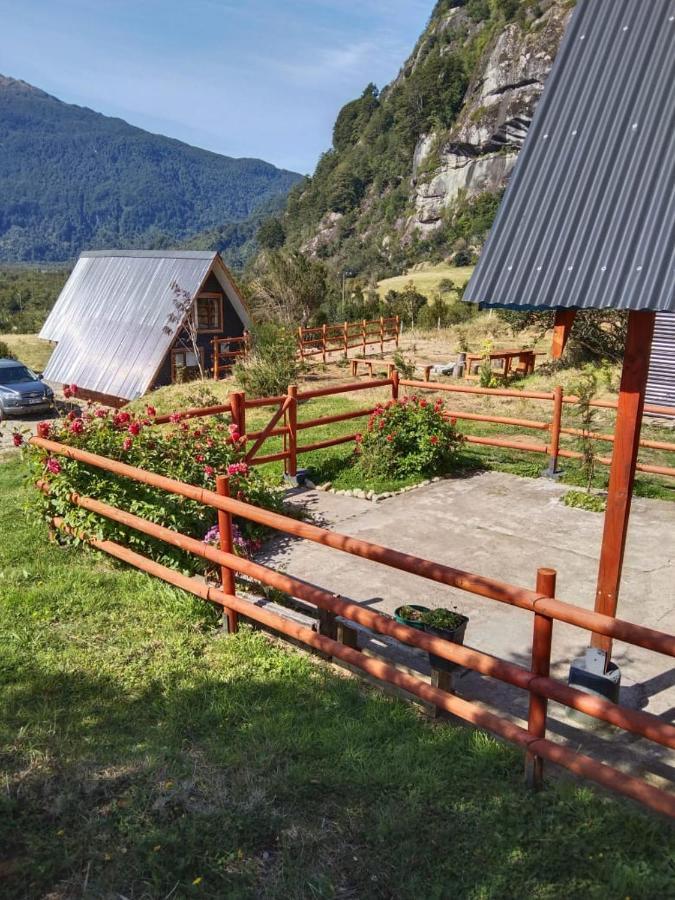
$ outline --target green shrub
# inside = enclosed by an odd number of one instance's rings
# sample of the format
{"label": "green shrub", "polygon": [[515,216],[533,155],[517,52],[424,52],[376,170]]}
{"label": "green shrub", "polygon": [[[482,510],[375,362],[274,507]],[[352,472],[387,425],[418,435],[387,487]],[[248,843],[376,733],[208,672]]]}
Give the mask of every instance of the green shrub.
{"label": "green shrub", "polygon": [[297,357],[297,347],[295,335],[289,330],[271,323],[258,326],[253,333],[253,345],[251,354],[244,362],[235,365],[234,374],[244,391],[254,397],[276,396],[286,392],[288,385],[294,383],[300,372],[300,366]]}
{"label": "green shrub", "polygon": [[404,356],[400,350],[396,350],[392,357],[394,365],[399,375],[408,380],[413,379],[415,374],[415,365],[414,361]]}
{"label": "green shrub", "polygon": [[4,341],[0,341],[0,358],[16,359],[15,354],[11,351],[9,347]]}
{"label": "green shrub", "polygon": [[581,491],[570,490],[562,498],[563,504],[569,507],[576,508],[581,508],[589,511],[601,513],[605,511],[606,505],[606,499],[599,495]]}
{"label": "green shrub", "polygon": [[377,477],[404,478],[412,476],[428,477],[451,470],[461,438],[451,423],[444,418],[442,400],[431,401],[413,396],[378,406],[369,419],[367,429],[357,442],[357,466],[366,478]]}
{"label": "green shrub", "polygon": [[[236,428],[221,417],[212,417],[207,420],[185,420],[177,413],[167,427],[154,425],[155,409],[149,406],[143,415],[124,410],[111,414],[108,410],[92,407],[79,418],[73,413],[57,421],[38,423],[38,435],[195,485],[215,489],[215,475],[220,473],[229,475],[231,496],[263,507],[280,510],[282,505],[280,496],[257,470],[249,468],[243,459],[245,447]],[[37,494],[36,507],[40,516],[50,522],[54,516],[62,516],[65,524],[88,537],[107,538],[118,541],[166,565],[192,571],[202,568],[201,561],[169,545],[73,505],[68,498],[74,493],[92,497],[187,535],[201,540],[217,521],[216,511],[201,504],[80,462],[55,455],[33,445],[27,445],[25,451],[32,481],[47,481],[49,494]],[[254,523],[244,520],[236,523],[243,542],[256,543],[265,536],[265,530]]]}

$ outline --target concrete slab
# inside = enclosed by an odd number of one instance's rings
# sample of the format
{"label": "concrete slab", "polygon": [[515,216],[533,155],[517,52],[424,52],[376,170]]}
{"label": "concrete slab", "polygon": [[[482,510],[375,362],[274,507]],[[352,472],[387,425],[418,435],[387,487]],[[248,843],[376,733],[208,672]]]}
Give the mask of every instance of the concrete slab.
{"label": "concrete slab", "polygon": [[[521,586],[534,587],[537,567],[548,566],[558,570],[557,597],[592,610],[603,521],[603,515],[565,507],[559,500],[567,488],[547,479],[526,479],[501,473],[484,473],[467,478],[444,480],[378,503],[311,490],[295,494],[291,502],[302,504],[318,524],[366,540]],[[531,614],[307,542],[281,538],[267,546],[263,561],[370,607],[389,613],[404,602],[416,602],[433,607],[452,606],[470,617],[465,643],[473,647],[529,667],[532,625]],[[675,503],[638,499],[634,501],[619,609],[622,618],[670,632],[675,631]],[[675,756],[663,749],[605,727],[592,729],[552,703],[551,708],[551,734],[579,744],[583,728],[583,747],[596,756],[618,764],[633,758],[633,769],[660,779],[674,776]],[[617,643],[614,658],[622,670],[622,703],[675,719],[675,669],[666,657]],[[527,714],[527,697],[521,692],[469,672],[459,680],[458,693],[522,720]],[[556,622],[553,636],[552,675],[566,682],[570,661],[588,645],[587,632]],[[628,744],[638,753],[625,753]]]}

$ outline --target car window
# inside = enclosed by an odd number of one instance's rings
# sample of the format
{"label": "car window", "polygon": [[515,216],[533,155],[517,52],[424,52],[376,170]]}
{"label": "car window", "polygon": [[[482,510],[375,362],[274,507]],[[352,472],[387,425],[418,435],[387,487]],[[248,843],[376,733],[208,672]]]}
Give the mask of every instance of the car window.
{"label": "car window", "polygon": [[24,366],[18,365],[0,369],[0,384],[6,385],[39,380],[36,375]]}

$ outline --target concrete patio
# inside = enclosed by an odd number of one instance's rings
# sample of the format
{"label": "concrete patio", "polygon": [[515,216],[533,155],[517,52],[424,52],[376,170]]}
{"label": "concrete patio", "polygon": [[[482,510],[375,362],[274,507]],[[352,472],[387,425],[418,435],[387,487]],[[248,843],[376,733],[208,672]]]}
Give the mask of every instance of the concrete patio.
{"label": "concrete patio", "polygon": [[[377,503],[313,490],[298,491],[291,501],[303,505],[317,525],[520,586],[534,587],[537,567],[548,566],[558,570],[557,597],[592,610],[603,521],[603,515],[564,506],[559,499],[568,489],[548,479],[526,479],[499,473],[486,473],[467,478],[444,480]],[[529,667],[532,630],[532,614],[305,541],[279,538],[268,547],[263,561],[375,609],[390,613],[403,602],[455,607],[470,617],[465,644]],[[618,617],[669,632],[675,631],[675,503],[636,499],[633,506]],[[675,758],[666,749],[550,704],[550,737],[564,739],[578,749],[659,782],[674,778]],[[675,669],[665,656],[617,643],[613,657],[622,669],[621,704],[654,712],[672,721],[675,716]],[[472,673],[464,673],[457,681],[457,693],[521,721],[527,716],[527,697],[522,691]],[[553,635],[552,676],[566,682],[570,661],[588,646],[588,634],[574,627],[555,622]],[[423,670],[426,656],[418,652]]]}

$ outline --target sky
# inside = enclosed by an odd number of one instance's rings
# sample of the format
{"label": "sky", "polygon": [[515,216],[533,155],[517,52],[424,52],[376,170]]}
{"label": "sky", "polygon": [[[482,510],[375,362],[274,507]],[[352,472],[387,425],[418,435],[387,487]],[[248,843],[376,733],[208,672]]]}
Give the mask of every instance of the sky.
{"label": "sky", "polygon": [[124,119],[137,126],[230,156],[258,157],[302,173],[312,172],[321,152],[329,148],[333,123],[341,105],[357,96],[370,81],[381,87],[394,78],[431,14],[433,0],[166,0],[0,0],[0,74],[24,80],[64,100]]}

